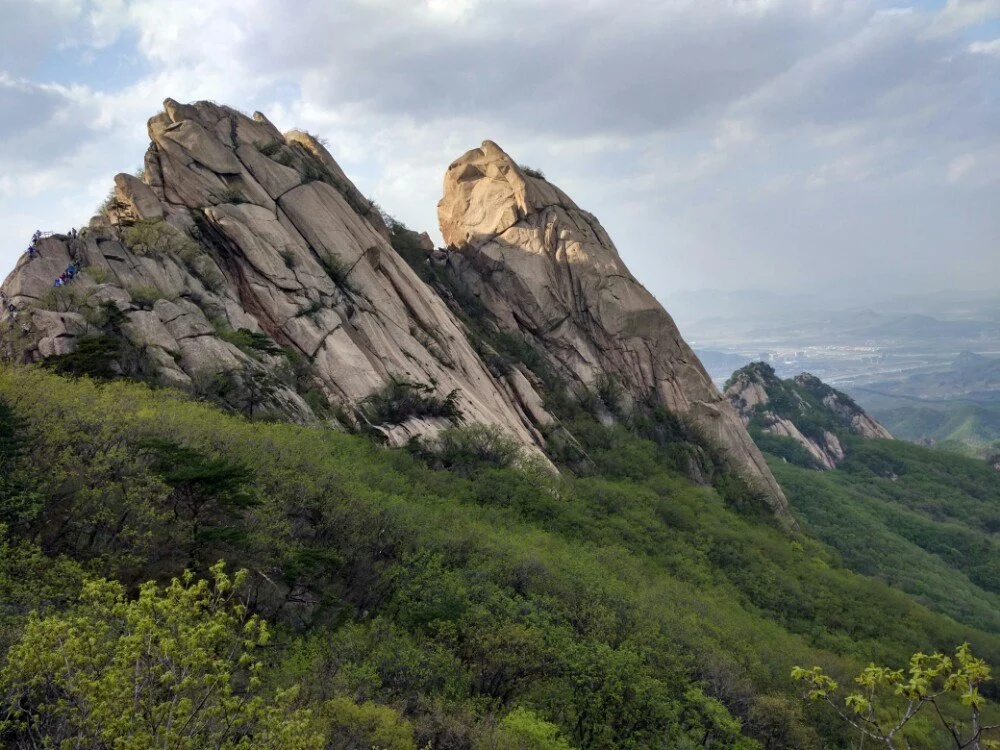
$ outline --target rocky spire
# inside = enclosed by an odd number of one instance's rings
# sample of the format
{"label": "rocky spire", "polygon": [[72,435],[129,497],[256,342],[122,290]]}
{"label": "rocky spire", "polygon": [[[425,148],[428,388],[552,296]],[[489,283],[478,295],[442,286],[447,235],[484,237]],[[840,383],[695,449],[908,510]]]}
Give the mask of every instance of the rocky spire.
{"label": "rocky spire", "polygon": [[732,464],[757,482],[780,513],[787,513],[787,500],[732,406],[723,398],[663,307],[629,272],[610,238],[595,216],[579,208],[565,193],[542,178],[530,176],[496,144],[488,140],[450,164],[444,182],[444,195],[437,208],[443,239],[454,249],[452,263],[502,328],[521,333],[540,346],[567,379],[583,388],[593,389],[602,379],[614,379],[635,402],[652,398],[676,414],[686,417],[706,438],[720,446]]}
{"label": "rocky spire", "polygon": [[[59,234],[39,242],[37,259],[24,258],[3,285],[4,294],[20,311],[12,334],[5,337],[8,358],[29,361],[74,350],[83,335],[99,333],[107,327],[105,302],[111,301],[121,314],[115,328],[146,362],[148,379],[185,388],[209,387],[221,375],[249,381],[267,379],[265,406],[302,421],[314,417],[310,392],[333,405],[354,407],[395,379],[423,386],[444,398],[453,392],[465,421],[498,425],[535,451],[537,433],[509,384],[489,373],[448,308],[392,249],[382,217],[346,176],[324,146],[306,132],[281,133],[259,112],[249,117],[233,109],[204,101],[186,105],[167,99],[163,112],[148,120],[150,143],[143,176],[117,175],[113,196],[78,239]],[[401,424],[380,425],[394,444],[441,429],[448,421],[414,417]],[[69,285],[53,289],[53,282],[76,257],[84,268]]]}

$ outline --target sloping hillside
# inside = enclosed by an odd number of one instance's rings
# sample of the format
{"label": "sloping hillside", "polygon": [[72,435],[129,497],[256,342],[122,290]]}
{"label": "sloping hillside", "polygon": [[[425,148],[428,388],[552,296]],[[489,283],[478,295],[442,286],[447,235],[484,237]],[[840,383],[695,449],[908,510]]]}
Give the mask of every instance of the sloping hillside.
{"label": "sloping hillside", "polygon": [[830,387],[809,373],[803,373],[790,380],[780,380],[770,365],[758,361],[735,372],[725,385],[725,393],[758,445],[762,448],[808,468],[833,469],[844,460],[845,450],[842,443],[849,435],[873,439],[892,439],[892,435],[845,394]]}
{"label": "sloping hillside", "polygon": [[[298,705],[317,707],[327,700],[378,701],[419,747],[467,748],[484,746],[516,707],[554,725],[573,746],[583,748],[769,747],[808,748],[841,744],[846,739],[822,712],[804,711],[788,675],[792,665],[817,663],[842,676],[873,659],[898,662],[917,649],[949,648],[968,639],[985,658],[1000,663],[1000,639],[933,613],[883,583],[848,571],[827,545],[778,530],[764,504],[733,492],[723,496],[666,469],[670,444],[644,440],[620,423],[607,427],[592,417],[579,448],[590,456],[589,477],[512,468],[518,448],[458,432],[435,454],[386,451],[367,440],[318,427],[256,423],[145,385],[65,380],[36,369],[5,368],[0,373],[3,478],[0,495],[5,551],[0,567],[4,646],[17,640],[33,607],[58,612],[74,599],[83,574],[115,577],[131,588],[149,578],[164,580],[186,566],[200,572],[220,558],[250,570],[250,605],[278,627],[266,657],[269,686],[300,685]],[[946,741],[926,725],[914,725],[913,747],[940,748]]]}

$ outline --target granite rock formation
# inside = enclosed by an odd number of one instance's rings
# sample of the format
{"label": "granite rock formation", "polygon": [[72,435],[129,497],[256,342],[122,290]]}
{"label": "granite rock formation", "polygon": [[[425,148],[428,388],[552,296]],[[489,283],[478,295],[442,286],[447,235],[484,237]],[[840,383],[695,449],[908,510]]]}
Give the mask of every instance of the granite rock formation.
{"label": "granite rock formation", "polygon": [[893,439],[891,433],[869,415],[847,395],[830,387],[812,374],[803,373],[790,380],[780,380],[771,366],[761,362],[751,364],[737,371],[726,384],[725,394],[751,432],[792,439],[808,452],[816,468],[827,470],[835,468],[845,459],[844,438],[849,435],[872,439]]}
{"label": "granite rock formation", "polygon": [[613,380],[633,402],[655,401],[688,420],[708,439],[720,446],[732,463],[764,488],[775,508],[786,509],[785,497],[735,411],[721,395],[663,307],[629,272],[608,235],[595,216],[579,208],[565,193],[542,178],[529,175],[495,143],[486,141],[451,164],[444,180],[444,195],[438,206],[441,233],[452,250],[448,260],[502,329],[523,335],[544,351],[563,377],[580,389],[595,389],[602,381]]}

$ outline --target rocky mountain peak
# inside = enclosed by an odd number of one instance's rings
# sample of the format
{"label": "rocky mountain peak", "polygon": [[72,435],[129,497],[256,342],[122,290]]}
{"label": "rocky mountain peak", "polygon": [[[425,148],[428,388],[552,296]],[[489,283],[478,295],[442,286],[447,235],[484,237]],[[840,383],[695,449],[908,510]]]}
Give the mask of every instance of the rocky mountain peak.
{"label": "rocky mountain peak", "polygon": [[[734,409],[715,387],[663,307],[631,274],[599,221],[535,171],[524,169],[490,140],[461,157],[447,171],[438,214],[448,250],[435,249],[427,236],[412,233],[401,248],[396,225],[388,226],[377,208],[356,188],[321,141],[300,130],[282,134],[261,112],[251,116],[212,102],[182,104],[170,99],[148,123],[150,141],[141,175],[117,174],[113,192],[86,229],[38,238],[2,286],[7,311],[1,337],[4,358],[102,375],[125,375],[190,391],[242,411],[304,421],[324,420],[377,431],[395,446],[460,423],[483,423],[503,430],[539,457],[556,420],[544,404],[540,377],[518,361],[499,368],[486,361],[496,353],[474,337],[458,296],[474,306],[478,326],[532,351],[572,394],[614,393],[624,407],[653,404],[679,417],[763,493],[779,515],[787,518],[786,499]],[[447,288],[428,285],[431,266],[450,280]]]}
{"label": "rocky mountain peak", "polygon": [[758,361],[736,371],[726,384],[725,394],[750,432],[761,445],[780,455],[787,453],[781,441],[790,439],[806,452],[794,457],[801,463],[826,470],[836,468],[845,458],[844,439],[848,436],[876,439],[892,439],[891,433],[869,415],[848,396],[824,383],[817,376],[804,372],[789,380],[781,380],[770,365]]}
{"label": "rocky mountain peak", "polygon": [[609,236],[595,216],[579,208],[565,193],[541,177],[532,176],[496,144],[488,140],[452,163],[445,174],[443,198],[437,207],[442,234],[453,250],[448,262],[501,328],[523,337],[545,352],[560,374],[580,392],[611,383],[632,403],[654,402],[689,420],[709,441],[721,446],[733,464],[755,479],[777,508],[786,509],[785,497],[733,409],[717,389],[663,307],[630,273]]}
{"label": "rocky mountain peak", "polygon": [[[89,227],[76,236],[55,235],[37,243],[37,258],[24,257],[2,287],[7,298],[19,310],[14,335],[5,336],[8,359],[31,361],[75,351],[79,345],[109,339],[137,354],[144,364],[139,375],[163,384],[245,400],[249,390],[256,406],[304,421],[343,406],[352,409],[395,382],[411,384],[430,406],[403,420],[375,424],[395,443],[445,427],[450,421],[433,413],[450,395],[464,419],[499,426],[535,450],[535,434],[506,386],[486,369],[446,306],[392,249],[384,221],[318,140],[303,132],[280,133],[260,112],[251,117],[214,103],[180,104],[168,98],[163,112],[148,120],[150,143],[142,176],[117,175],[113,194]],[[83,268],[68,285],[53,287],[54,280],[77,259]],[[108,319],[106,301],[117,310]]]}

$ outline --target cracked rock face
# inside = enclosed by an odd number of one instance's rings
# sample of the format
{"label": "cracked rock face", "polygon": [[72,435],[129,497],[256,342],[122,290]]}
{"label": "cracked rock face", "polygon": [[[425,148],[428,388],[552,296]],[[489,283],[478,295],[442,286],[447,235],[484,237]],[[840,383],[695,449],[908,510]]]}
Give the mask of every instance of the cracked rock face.
{"label": "cracked rock face", "polygon": [[[332,403],[349,406],[380,390],[392,376],[435,386],[442,396],[458,389],[459,405],[467,421],[498,425],[536,451],[534,420],[512,395],[513,386],[494,377],[476,354],[448,308],[392,249],[382,216],[345,175],[324,146],[306,133],[281,134],[260,112],[250,118],[230,108],[205,102],[186,105],[167,99],[163,112],[148,120],[150,142],[142,179],[124,174],[116,176],[114,199],[80,236],[54,235],[38,242],[38,258],[23,257],[2,287],[7,299],[19,307],[16,321],[7,315],[6,358],[29,362],[73,350],[80,335],[99,332],[95,321],[102,302],[111,301],[125,314],[119,330],[155,366],[155,381],[181,387],[225,372],[288,370],[288,359],[278,354],[249,352],[228,340],[240,328],[262,335],[312,363],[312,384]],[[274,406],[295,419],[311,420],[312,411],[287,376],[273,395]],[[442,428],[434,421],[418,420],[387,433],[391,441]],[[54,290],[53,282],[76,259],[85,269],[69,285]]]}
{"label": "cracked rock face", "polygon": [[773,506],[782,513],[788,511],[785,497],[735,411],[723,398],[663,307],[628,271],[611,240],[595,216],[581,209],[555,185],[528,175],[495,143],[488,141],[456,160],[448,169],[438,210],[441,232],[453,251],[448,259],[502,328],[521,333],[544,350],[565,378],[580,387],[594,389],[603,378],[613,378],[634,401],[652,398],[673,412],[687,417],[704,435],[721,446],[730,461],[766,491]]}

